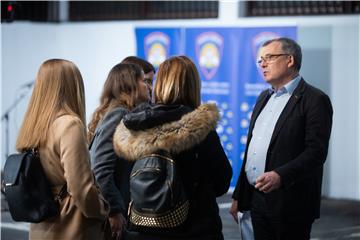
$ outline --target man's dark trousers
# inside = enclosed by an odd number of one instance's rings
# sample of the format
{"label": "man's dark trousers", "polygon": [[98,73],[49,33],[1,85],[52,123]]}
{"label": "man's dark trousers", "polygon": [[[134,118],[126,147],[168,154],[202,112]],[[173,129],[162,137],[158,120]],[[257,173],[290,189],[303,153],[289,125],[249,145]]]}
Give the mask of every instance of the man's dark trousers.
{"label": "man's dark trousers", "polygon": [[310,238],[311,227],[314,220],[307,220],[281,221],[281,217],[278,216],[269,208],[265,198],[264,193],[254,190],[252,202],[251,213],[253,227],[255,240],[309,240]]}

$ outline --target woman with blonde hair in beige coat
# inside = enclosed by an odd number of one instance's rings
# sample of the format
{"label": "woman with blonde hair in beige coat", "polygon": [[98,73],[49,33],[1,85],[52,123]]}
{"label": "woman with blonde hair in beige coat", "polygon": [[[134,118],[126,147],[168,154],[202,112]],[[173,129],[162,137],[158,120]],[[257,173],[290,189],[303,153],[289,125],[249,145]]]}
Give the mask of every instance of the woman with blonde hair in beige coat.
{"label": "woman with blonde hair in beige coat", "polygon": [[31,98],[17,140],[16,147],[18,151],[22,151],[33,148],[37,148],[40,156],[40,160],[55,195],[59,192],[62,187],[66,184],[67,195],[60,201],[60,211],[58,215],[37,224],[30,224],[29,239],[66,239],[87,240],[92,239],[97,240],[103,238],[103,224],[108,212],[108,207],[95,184],[90,167],[88,147],[86,139],[85,120],[85,104],[84,87],[82,77],[76,65],[69,61],[60,59],[52,59],[46,61],[40,66]]}

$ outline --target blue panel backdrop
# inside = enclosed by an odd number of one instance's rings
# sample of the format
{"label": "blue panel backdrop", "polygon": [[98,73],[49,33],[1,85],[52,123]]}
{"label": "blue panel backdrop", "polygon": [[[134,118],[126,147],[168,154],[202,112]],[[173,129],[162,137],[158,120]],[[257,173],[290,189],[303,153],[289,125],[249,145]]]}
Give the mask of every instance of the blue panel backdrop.
{"label": "blue panel backdrop", "polygon": [[171,56],[183,54],[192,59],[198,68],[202,84],[202,102],[215,102],[219,108],[222,116],[218,126],[217,130],[226,153],[232,165],[234,171],[231,187],[235,186],[242,165],[247,137],[247,133],[251,115],[256,99],[262,90],[269,87],[264,81],[257,67],[256,62],[259,47],[267,40],[283,36],[296,40],[297,27],[266,27],[262,28],[136,28],[137,50],[137,55],[153,63],[156,68],[167,58]]}
{"label": "blue panel backdrop", "polygon": [[[239,141],[237,141],[239,128],[238,121],[237,100],[239,92],[236,91],[237,81],[237,76],[240,74],[237,67],[240,63],[240,46],[243,32],[239,29],[233,28],[190,28],[185,30],[186,38],[186,43],[185,54],[191,58],[195,63],[199,71],[202,82],[202,101],[205,102],[211,101],[216,103],[220,110],[221,118],[217,130],[226,153],[233,167],[234,172],[236,174],[241,164],[238,158],[239,152]],[[235,184],[236,178],[233,178],[231,185]]]}
{"label": "blue panel backdrop", "polygon": [[157,69],[161,62],[162,62],[170,56],[177,55],[183,52],[185,42],[182,39],[183,34],[181,34],[182,29],[178,28],[138,28],[135,29],[137,44],[137,56],[141,57],[147,60],[153,64],[156,69]]}

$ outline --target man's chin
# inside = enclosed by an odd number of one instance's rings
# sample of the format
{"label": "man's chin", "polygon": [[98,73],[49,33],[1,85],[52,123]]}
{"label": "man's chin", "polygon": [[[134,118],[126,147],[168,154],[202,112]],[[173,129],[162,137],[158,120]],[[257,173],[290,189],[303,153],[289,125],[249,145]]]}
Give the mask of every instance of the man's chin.
{"label": "man's chin", "polygon": [[264,79],[267,83],[271,84],[272,80],[272,79],[264,77]]}

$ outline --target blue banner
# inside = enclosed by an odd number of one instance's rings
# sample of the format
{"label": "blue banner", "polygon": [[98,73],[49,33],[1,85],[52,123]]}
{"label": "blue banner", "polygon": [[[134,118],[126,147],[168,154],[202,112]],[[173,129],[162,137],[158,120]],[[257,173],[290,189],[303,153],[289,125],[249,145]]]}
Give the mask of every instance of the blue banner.
{"label": "blue banner", "polygon": [[[221,118],[217,130],[226,153],[233,168],[233,178],[231,184],[234,188],[240,172],[244,154],[251,114],[257,97],[263,89],[270,87],[264,81],[256,63],[259,47],[267,40],[284,36],[296,40],[297,27],[266,27],[262,28],[172,28],[157,29],[143,28],[136,29],[137,45],[137,55],[146,59],[158,67],[162,61],[170,56],[183,54],[191,58],[198,68],[202,84],[202,102],[215,102],[220,110]],[[159,51],[157,44],[165,46],[163,42],[169,42],[163,50]],[[166,41],[162,34],[166,35],[170,40]],[[167,54],[158,54],[165,51]]]}
{"label": "blue banner", "polygon": [[[185,30],[186,38],[186,43],[185,54],[193,60],[199,71],[202,82],[202,102],[215,102],[220,110],[221,118],[217,128],[223,147],[227,156],[233,167],[234,173],[238,170],[238,165],[242,165],[238,158],[239,143],[237,134],[239,127],[237,120],[238,113],[237,106],[238,91],[234,89],[238,84],[238,79],[234,76],[239,76],[238,67],[240,63],[240,44],[233,42],[243,38],[242,35],[244,33],[237,28],[190,28]],[[231,184],[233,185],[236,180],[234,177]]]}
{"label": "blue banner", "polygon": [[158,67],[163,61],[171,56],[178,55],[183,53],[184,45],[184,41],[180,40],[182,39],[181,28],[137,28],[135,30],[137,42],[137,56],[145,59],[151,63],[157,69]]}

